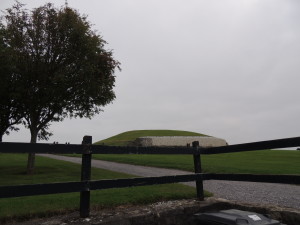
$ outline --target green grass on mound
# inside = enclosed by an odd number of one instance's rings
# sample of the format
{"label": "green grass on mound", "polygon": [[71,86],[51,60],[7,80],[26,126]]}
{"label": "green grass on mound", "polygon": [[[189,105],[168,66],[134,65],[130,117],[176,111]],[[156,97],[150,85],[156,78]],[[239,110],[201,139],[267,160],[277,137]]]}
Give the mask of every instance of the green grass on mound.
{"label": "green grass on mound", "polygon": [[[26,175],[25,173],[27,158],[27,154],[0,154],[0,186],[24,184],[49,183],[57,182],[80,181],[80,165],[68,162],[61,161],[39,156],[36,157],[36,169],[34,175]],[[100,190],[98,191],[91,191],[91,209],[98,209],[110,207],[125,204],[143,204],[166,200],[192,198],[196,197],[196,193],[195,188],[179,184],[167,184],[165,185],[158,185],[138,187]],[[16,220],[25,220],[30,218],[54,215],[74,211],[78,211],[79,205],[79,193],[69,193],[65,194],[59,194],[45,195],[0,199],[0,224],[5,221]],[[106,179],[127,178],[134,176],[100,169],[92,168],[92,180]],[[206,196],[211,195],[206,192]]]}
{"label": "green grass on mound", "polygon": [[139,137],[150,136],[208,136],[206,135],[194,132],[187,131],[173,130],[133,130],[135,131],[130,131],[119,134],[104,140],[99,141],[93,144],[101,144],[113,146],[125,146],[129,144],[137,138]]}

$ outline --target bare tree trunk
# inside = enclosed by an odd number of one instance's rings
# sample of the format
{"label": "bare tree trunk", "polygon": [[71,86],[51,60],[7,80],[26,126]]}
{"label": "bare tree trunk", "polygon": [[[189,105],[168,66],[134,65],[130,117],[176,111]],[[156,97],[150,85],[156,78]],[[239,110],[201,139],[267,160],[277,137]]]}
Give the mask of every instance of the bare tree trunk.
{"label": "bare tree trunk", "polygon": [[0,144],[3,140],[3,137],[5,133],[5,130],[1,130],[0,133]]}
{"label": "bare tree trunk", "polygon": [[[27,170],[27,174],[29,175],[34,173],[35,163],[35,153],[29,153],[28,155]],[[31,129],[31,139],[30,143],[36,143],[37,139],[37,133],[39,132],[33,131]]]}

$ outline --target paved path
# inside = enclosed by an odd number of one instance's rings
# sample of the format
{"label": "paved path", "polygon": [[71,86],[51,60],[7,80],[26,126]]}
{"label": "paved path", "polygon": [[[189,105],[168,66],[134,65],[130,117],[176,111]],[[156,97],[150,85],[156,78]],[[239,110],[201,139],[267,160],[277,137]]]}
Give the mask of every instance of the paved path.
{"label": "paved path", "polygon": [[[300,210],[300,186],[293,185],[277,184],[266,183],[248,182],[224,181],[208,180],[210,181],[204,181],[204,189],[213,193],[215,197],[242,202],[247,202],[257,204],[264,204],[277,205],[283,207],[288,207]],[[157,176],[180,175],[192,173],[179,170],[140,166],[97,160],[92,160],[92,167],[98,168],[140,176],[146,177]],[[46,154],[39,154],[39,155],[52,158],[81,164],[81,158],[63,156]],[[188,182],[187,185],[191,186],[195,186],[195,182]]]}

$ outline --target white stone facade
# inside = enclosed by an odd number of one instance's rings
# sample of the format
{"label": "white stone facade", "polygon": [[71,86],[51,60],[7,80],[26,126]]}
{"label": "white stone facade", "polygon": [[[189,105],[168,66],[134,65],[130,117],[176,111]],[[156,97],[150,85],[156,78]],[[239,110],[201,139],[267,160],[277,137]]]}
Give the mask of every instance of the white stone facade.
{"label": "white stone facade", "polygon": [[147,136],[145,137],[141,137],[136,139],[135,141],[135,145],[147,147],[152,146],[173,146],[171,147],[185,146],[189,145],[192,146],[192,142],[197,141],[199,141],[199,145],[202,147],[215,147],[228,145],[226,141],[223,139],[213,137],[193,136]]}

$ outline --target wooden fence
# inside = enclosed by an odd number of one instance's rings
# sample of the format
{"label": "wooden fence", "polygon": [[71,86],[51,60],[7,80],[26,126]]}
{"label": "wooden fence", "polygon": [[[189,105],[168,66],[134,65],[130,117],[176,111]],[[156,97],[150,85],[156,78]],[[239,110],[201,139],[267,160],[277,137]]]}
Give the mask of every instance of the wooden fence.
{"label": "wooden fence", "polygon": [[[262,182],[292,184],[300,184],[300,175],[264,175],[242,174],[222,174],[202,173],[201,166],[201,154],[213,154],[237,152],[259,150],[300,146],[300,137],[283,139],[226,146],[209,148],[199,148],[199,142],[193,142],[193,147],[128,147],[96,145],[92,145],[92,136],[85,136],[81,145],[69,144],[42,144],[20,143],[12,143],[6,142],[0,143],[0,153],[39,153],[62,154],[82,154],[81,181],[77,182],[52,183],[42,184],[7,186],[0,186],[0,198],[4,198],[39,195],[50,194],[76,192],[80,192],[80,217],[88,217],[90,212],[90,191],[104,189],[151,185],[171,183],[195,181],[198,199],[204,200],[203,187],[203,180],[222,180],[241,181]],[[151,177],[107,180],[91,180],[91,164],[92,154],[186,154],[193,155],[194,162],[195,174],[180,175],[172,176]]]}

